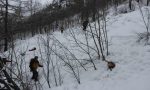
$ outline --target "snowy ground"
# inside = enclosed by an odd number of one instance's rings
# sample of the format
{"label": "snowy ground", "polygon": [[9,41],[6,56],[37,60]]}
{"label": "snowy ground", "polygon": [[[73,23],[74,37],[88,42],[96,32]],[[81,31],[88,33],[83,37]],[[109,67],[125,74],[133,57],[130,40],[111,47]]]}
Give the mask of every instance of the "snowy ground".
{"label": "snowy ground", "polygon": [[111,53],[109,57],[106,58],[113,60],[112,61],[116,62],[117,66],[112,72],[106,70],[104,63],[101,62],[101,64],[97,64],[98,70],[94,71],[90,71],[84,72],[81,76],[81,85],[73,84],[67,84],[60,87],[54,88],[51,90],[150,90],[150,85],[149,87],[150,79],[150,55],[149,57],[150,52],[150,48],[149,46],[145,46],[136,42],[137,38],[136,37],[136,33],[143,32],[145,32],[145,29],[141,15],[139,11],[136,11],[125,14],[121,14],[116,16],[111,17],[108,24],[108,35],[111,41],[111,44],[109,48]]}
{"label": "snowy ground", "polygon": [[[110,55],[106,58],[108,59],[115,62],[116,64],[116,68],[112,71],[108,71],[105,63],[101,61],[97,60],[96,62],[97,62],[96,66],[98,70],[89,69],[88,71],[82,71],[80,76],[81,80],[81,84],[80,85],[73,79],[69,75],[64,73],[64,83],[62,86],[56,87],[51,88],[51,90],[150,90],[150,55],[149,57],[150,52],[150,48],[149,46],[145,46],[136,42],[137,38],[136,37],[136,33],[141,32],[145,32],[146,30],[140,13],[139,10],[124,14],[120,14],[116,16],[109,16],[108,29],[108,33],[110,44],[110,48],[109,46]],[[28,40],[20,41],[20,40],[16,42],[17,47],[15,48],[19,50],[21,48],[25,50],[26,50],[27,44],[30,46],[27,48],[38,47],[37,42],[39,35],[34,36],[36,37],[31,38]],[[60,32],[56,32],[55,31],[54,36],[58,39],[66,46],[67,46],[71,47],[72,45],[68,39],[67,40],[68,31],[64,31],[66,32],[62,34]],[[26,63],[29,63],[30,58],[34,57],[33,56],[38,54],[37,52],[33,53],[27,51],[26,55],[27,60]],[[78,38],[82,40],[82,36],[83,32],[79,30],[76,34],[78,35]],[[42,82],[44,90],[49,90],[49,89],[47,85],[43,80]],[[42,69],[39,70],[41,78],[44,80],[43,77]],[[79,54],[81,53],[76,53],[77,57],[81,57],[85,57]],[[19,53],[21,52],[20,50]]]}

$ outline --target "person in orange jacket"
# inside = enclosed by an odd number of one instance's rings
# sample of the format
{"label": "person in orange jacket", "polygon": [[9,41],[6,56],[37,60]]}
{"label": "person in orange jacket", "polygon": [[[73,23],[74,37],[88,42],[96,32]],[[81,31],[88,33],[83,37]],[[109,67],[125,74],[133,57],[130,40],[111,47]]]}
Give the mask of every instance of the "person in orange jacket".
{"label": "person in orange jacket", "polygon": [[38,60],[38,56],[36,56],[30,60],[30,66],[29,64],[30,70],[33,74],[32,78],[30,78],[36,81],[38,81],[38,74],[37,69],[38,67],[42,67],[44,66],[40,64]]}

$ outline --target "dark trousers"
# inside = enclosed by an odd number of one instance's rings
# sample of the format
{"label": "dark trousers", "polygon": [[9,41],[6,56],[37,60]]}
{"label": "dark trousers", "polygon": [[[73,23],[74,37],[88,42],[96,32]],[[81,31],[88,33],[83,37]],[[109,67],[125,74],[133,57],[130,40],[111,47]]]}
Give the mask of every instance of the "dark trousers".
{"label": "dark trousers", "polygon": [[88,25],[84,26],[86,25],[83,25],[83,30],[86,31],[87,26]]}
{"label": "dark trousers", "polygon": [[32,80],[33,79],[36,81],[38,81],[38,72],[35,70],[31,71],[33,72]]}

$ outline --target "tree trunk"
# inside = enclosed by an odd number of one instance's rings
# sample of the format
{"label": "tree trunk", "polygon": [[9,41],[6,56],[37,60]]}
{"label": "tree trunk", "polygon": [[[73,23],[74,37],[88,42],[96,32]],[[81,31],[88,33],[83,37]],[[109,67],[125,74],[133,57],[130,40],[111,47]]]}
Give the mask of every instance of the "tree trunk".
{"label": "tree trunk", "polygon": [[150,0],[147,0],[147,7],[149,4]]}
{"label": "tree trunk", "polygon": [[8,35],[7,37],[8,33],[8,0],[6,0],[5,13],[5,32],[4,45],[4,51],[7,51],[8,49],[8,37],[7,39]]}

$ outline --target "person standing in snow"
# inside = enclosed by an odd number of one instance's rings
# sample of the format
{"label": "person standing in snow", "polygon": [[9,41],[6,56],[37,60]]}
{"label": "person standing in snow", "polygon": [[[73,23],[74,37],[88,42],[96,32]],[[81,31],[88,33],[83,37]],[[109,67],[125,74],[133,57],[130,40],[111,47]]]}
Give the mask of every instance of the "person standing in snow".
{"label": "person standing in snow", "polygon": [[89,21],[87,20],[86,19],[83,23],[83,29],[85,32],[88,25]]}
{"label": "person standing in snow", "polygon": [[64,27],[62,26],[60,28],[62,34],[64,30]]}
{"label": "person standing in snow", "polygon": [[32,78],[31,79],[35,80],[33,81],[38,81],[38,74],[37,69],[38,67],[42,67],[44,66],[40,64],[38,60],[38,56],[36,56],[30,60],[30,66],[29,64],[30,70],[33,74]]}

